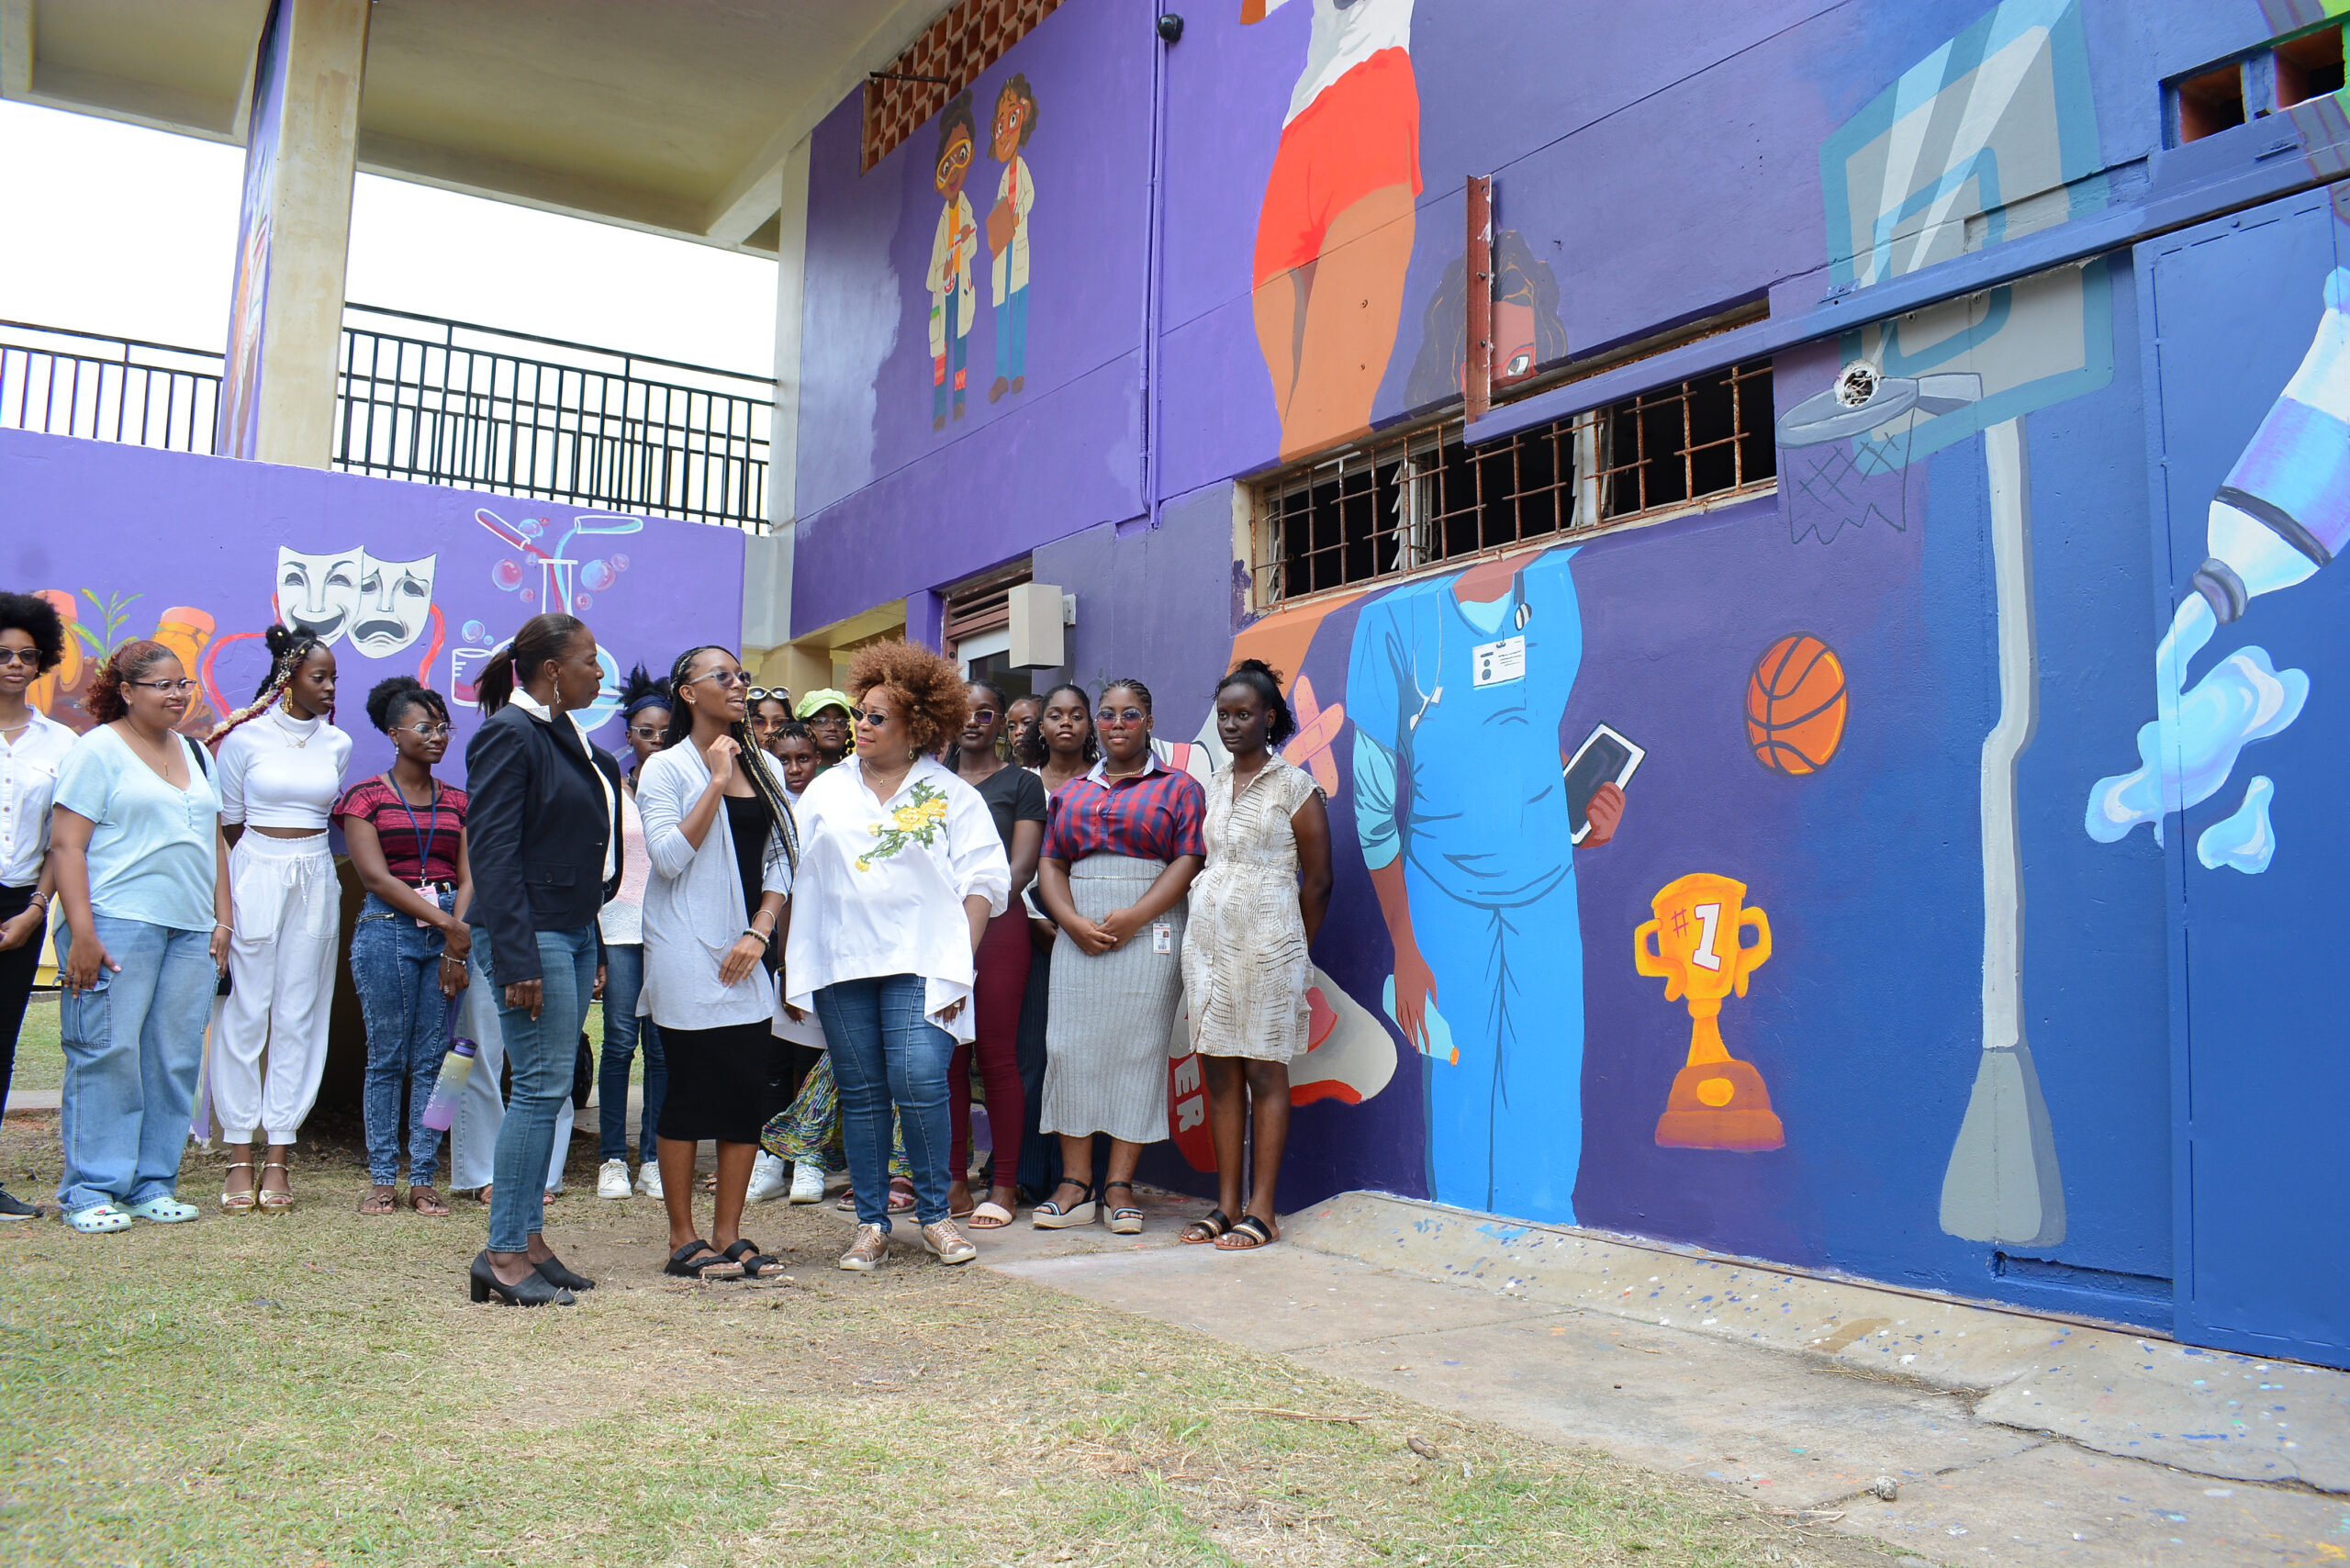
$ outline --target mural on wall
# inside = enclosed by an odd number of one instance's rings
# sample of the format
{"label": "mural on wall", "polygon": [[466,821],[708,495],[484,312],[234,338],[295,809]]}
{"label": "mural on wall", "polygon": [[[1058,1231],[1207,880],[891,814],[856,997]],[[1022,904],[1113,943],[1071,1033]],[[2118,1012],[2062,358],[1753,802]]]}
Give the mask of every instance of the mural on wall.
{"label": "mural on wall", "polygon": [[234,280],[223,376],[218,393],[214,450],[223,455],[249,459],[258,455],[260,388],[274,226],[274,205],[278,144],[286,93],[289,60],[285,7],[273,0],[264,17],[257,50],[248,130]]}
{"label": "mural on wall", "polygon": [[[86,587],[77,594],[55,588],[32,590],[56,609],[69,633],[59,666],[35,681],[27,691],[31,705],[79,734],[93,726],[80,701],[96,673],[118,645],[142,637],[151,638],[173,650],[185,671],[198,672],[218,625],[210,612],[192,606],[172,606],[158,611],[150,630],[140,630],[135,605],[144,595],[114,593],[102,599]],[[202,737],[226,711],[210,704],[200,685],[178,727],[182,733]]]}
{"label": "mural on wall", "polygon": [[[1284,460],[1335,443],[1367,429],[1400,323],[1421,185],[1418,95],[1410,56],[1415,0],[1311,0],[1313,15],[1305,64],[1292,88],[1258,219],[1251,272],[1254,324],[1281,423],[1280,454]],[[1241,0],[1241,22],[1258,23],[1289,0]]]}
{"label": "mural on wall", "polygon": [[[1728,877],[1700,872],[1682,877],[1660,890],[1652,902],[1655,916],[1636,928],[1632,941],[1636,971],[1665,981],[1665,1000],[1685,1000],[1692,1023],[1685,1062],[1676,1074],[1654,1135],[1659,1147],[1756,1151],[1780,1148],[1786,1139],[1761,1075],[1752,1064],[1730,1056],[1718,1023],[1723,1002],[1732,993],[1744,998],[1751,973],[1773,955],[1770,922],[1762,909],[1745,905],[1746,885]],[[1748,944],[1743,934],[1751,926],[1756,938]]]}
{"label": "mural on wall", "polygon": [[991,126],[990,155],[1004,166],[988,219],[987,241],[991,255],[991,296],[996,329],[996,374],[987,393],[990,404],[1024,390],[1031,259],[1030,217],[1035,202],[1034,178],[1023,151],[1034,133],[1038,110],[1035,95],[1024,73],[1015,73],[999,91]]}
{"label": "mural on wall", "polygon": [[[1537,259],[1522,234],[1507,229],[1497,231],[1493,239],[1491,291],[1492,384],[1496,389],[1530,375],[1537,367],[1564,359],[1569,348],[1567,331],[1560,314],[1561,288],[1551,266]],[[1467,268],[1464,257],[1449,262],[1423,314],[1422,342],[1405,386],[1405,401],[1415,409],[1464,397],[1467,387]]]}
{"label": "mural on wall", "polygon": [[944,204],[936,221],[925,285],[929,294],[928,337],[932,364],[934,431],[944,430],[951,414],[958,421],[967,412],[968,369],[966,361],[976,298],[972,276],[979,239],[970,204],[962,192],[977,149],[971,96],[967,91],[952,99],[940,116],[934,185]]}
{"label": "mural on wall", "polygon": [[[1348,674],[1356,835],[1396,956],[1382,1002],[1405,1039],[1428,1059],[1426,1159],[1430,1197],[1476,1210],[1571,1219],[1582,1148],[1583,938],[1576,894],[1572,820],[1587,802],[1568,801],[1558,735],[1582,657],[1582,622],[1569,548],[1480,563],[1467,570],[1396,588],[1367,602],[1356,620]],[[1586,838],[1595,850],[1613,832]]]}
{"label": "mural on wall", "polygon": [[[2280,734],[2300,717],[2311,689],[2310,678],[2300,669],[2277,670],[2266,649],[2250,644],[2232,652],[2188,689],[2188,666],[2218,630],[2244,617],[2253,599],[2304,583],[2350,542],[2350,268],[2336,268],[2324,283],[2322,312],[2310,349],[2210,503],[2206,537],[2208,551],[2154,655],[2156,718],[2138,732],[2139,768],[2098,780],[2087,800],[2087,832],[2099,843],[2114,843],[2145,823],[2161,843],[2165,819],[2201,803],[2225,787],[2244,747]],[[2197,857],[2203,867],[2258,874],[2267,869],[2277,848],[2269,816],[2276,788],[2271,778],[2254,776],[2236,812],[2206,828],[2197,840]]]}
{"label": "mural on wall", "polygon": [[[1306,1053],[1289,1063],[1292,1104],[1298,1107],[1324,1101],[1356,1106],[1378,1095],[1393,1078],[1397,1055],[1388,1032],[1331,977],[1317,967],[1312,969],[1306,997],[1310,1014]],[[1179,1008],[1169,1038],[1169,1128],[1177,1150],[1194,1171],[1208,1172],[1216,1169],[1212,1136],[1207,1126],[1207,1092],[1200,1058],[1192,1040],[1187,1010]]]}
{"label": "mural on wall", "polygon": [[1841,659],[1824,643],[1808,633],[1794,633],[1778,639],[1757,658],[1749,680],[1744,713],[1748,743],[1758,764],[1769,771],[1794,778],[1812,773],[1828,765],[1841,745],[1850,706]]}

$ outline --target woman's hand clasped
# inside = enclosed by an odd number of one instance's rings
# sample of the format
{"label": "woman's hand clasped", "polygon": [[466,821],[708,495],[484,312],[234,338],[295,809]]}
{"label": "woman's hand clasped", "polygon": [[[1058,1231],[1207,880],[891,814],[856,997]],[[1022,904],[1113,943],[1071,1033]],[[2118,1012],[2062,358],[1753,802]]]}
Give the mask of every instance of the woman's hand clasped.
{"label": "woman's hand clasped", "polygon": [[766,943],[755,935],[746,933],[737,938],[721,962],[720,976],[722,984],[730,987],[743,980],[763,958],[766,951]]}
{"label": "woman's hand clasped", "polygon": [[0,922],[0,951],[9,951],[24,946],[35,938],[42,930],[45,924],[45,909],[35,903],[6,922]]}

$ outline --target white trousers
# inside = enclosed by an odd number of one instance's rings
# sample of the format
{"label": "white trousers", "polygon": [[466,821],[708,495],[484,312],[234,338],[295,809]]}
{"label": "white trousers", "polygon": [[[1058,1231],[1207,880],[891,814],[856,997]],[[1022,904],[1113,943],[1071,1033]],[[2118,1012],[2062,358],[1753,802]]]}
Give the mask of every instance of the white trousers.
{"label": "white trousers", "polygon": [[229,968],[231,986],[210,1051],[208,1076],[211,1106],[229,1144],[249,1143],[263,1132],[270,1145],[291,1144],[314,1104],[326,1062],[341,897],[325,833],[299,839],[283,839],[247,830],[229,854],[232,918]]}
{"label": "white trousers", "polygon": [[[498,1009],[499,992],[491,986],[485,965],[483,935],[476,929],[475,950],[468,963],[469,985],[464,995],[462,1032],[476,1040],[478,1051],[463,1092],[451,1142],[451,1188],[459,1193],[493,1184],[496,1148],[506,1109],[500,1088],[505,1057]],[[559,1108],[546,1187],[551,1191],[559,1188],[574,1130],[575,1106],[567,1094]]]}

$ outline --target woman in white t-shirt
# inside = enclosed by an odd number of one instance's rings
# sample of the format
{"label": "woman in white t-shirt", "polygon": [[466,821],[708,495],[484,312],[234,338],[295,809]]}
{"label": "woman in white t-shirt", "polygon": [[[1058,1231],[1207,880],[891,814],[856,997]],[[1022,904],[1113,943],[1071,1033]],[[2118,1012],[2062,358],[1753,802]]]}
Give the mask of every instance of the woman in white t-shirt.
{"label": "woman in white t-shirt", "polygon": [[[218,761],[222,823],[229,838],[234,930],[229,965],[230,987],[211,1052],[207,1084],[229,1159],[221,1204],[228,1212],[281,1213],[294,1206],[286,1157],[316,1099],[325,1063],[338,943],[340,890],[327,835],[330,813],[340,796],[352,743],[331,721],[336,686],[335,655],[315,633],[279,625],[264,635],[273,663],[254,701],[215,728],[208,740]],[[258,1133],[266,1137],[266,1152],[256,1174],[250,1148]]]}

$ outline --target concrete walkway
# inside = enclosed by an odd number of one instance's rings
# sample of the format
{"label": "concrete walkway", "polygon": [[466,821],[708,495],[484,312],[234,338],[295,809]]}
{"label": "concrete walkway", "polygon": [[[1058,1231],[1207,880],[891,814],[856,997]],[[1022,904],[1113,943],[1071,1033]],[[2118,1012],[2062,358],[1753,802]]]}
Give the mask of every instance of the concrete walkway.
{"label": "concrete walkway", "polygon": [[[2306,1563],[2350,1560],[2350,1378],[2330,1371],[2196,1350],[2156,1338],[1648,1249],[1565,1231],[1517,1226],[1380,1194],[1352,1193],[1288,1219],[1282,1244],[1241,1256],[1173,1244],[1178,1225],[1200,1205],[1146,1193],[1149,1231],[1132,1241],[1102,1231],[1035,1232],[1026,1223],[980,1237],[983,1263],[1004,1272],[1404,1394],[1441,1410],[1723,1485],[1768,1507],[1812,1513],[1821,1524],[1904,1548],[1906,1559],[1953,1563]],[[1884,1503],[1866,1491],[1881,1476],[1898,1484],[1898,1499]]]}

